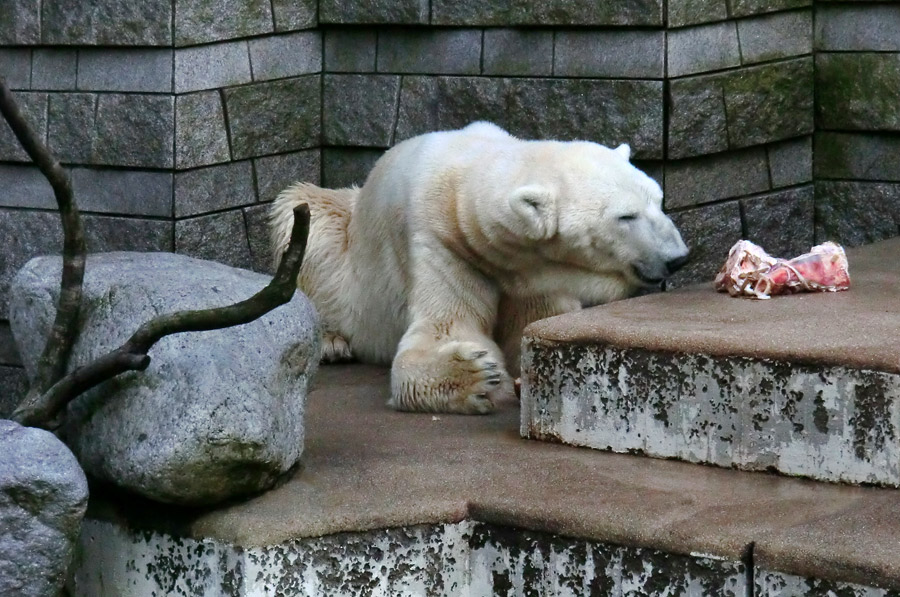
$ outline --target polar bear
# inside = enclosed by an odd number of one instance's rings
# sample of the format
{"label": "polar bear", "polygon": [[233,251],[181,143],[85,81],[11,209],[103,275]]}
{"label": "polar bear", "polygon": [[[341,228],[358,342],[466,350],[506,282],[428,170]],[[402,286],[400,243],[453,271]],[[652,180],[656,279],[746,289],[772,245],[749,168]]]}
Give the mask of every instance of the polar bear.
{"label": "polar bear", "polygon": [[307,253],[297,283],[318,309],[325,332],[323,361],[356,358],[365,362],[392,364],[390,406],[399,410],[476,414],[492,412],[496,400],[513,397],[513,377],[518,374],[522,328],[535,320],[626,297],[641,287],[656,285],[686,262],[688,250],[673,222],[661,210],[662,192],[658,184],[631,164],[628,144],[611,149],[592,142],[522,141],[493,124],[478,121],[460,130],[429,133],[399,143],[380,157],[362,188],[329,190],[299,183],[281,192],[269,212],[276,263],[288,244],[295,205],[308,203],[312,218]]}

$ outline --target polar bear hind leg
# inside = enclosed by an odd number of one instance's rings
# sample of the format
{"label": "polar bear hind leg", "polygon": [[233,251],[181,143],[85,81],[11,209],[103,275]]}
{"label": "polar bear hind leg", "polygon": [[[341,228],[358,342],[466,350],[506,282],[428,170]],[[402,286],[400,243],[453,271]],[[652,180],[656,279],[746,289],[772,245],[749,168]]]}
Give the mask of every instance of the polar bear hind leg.
{"label": "polar bear hind leg", "polygon": [[293,208],[306,203],[310,208],[311,222],[305,257],[297,282],[298,286],[316,306],[323,328],[322,361],[328,363],[352,360],[351,339],[349,332],[349,306],[347,253],[349,220],[359,190],[355,187],[335,190],[323,189],[311,184],[298,183],[282,191],[273,203],[270,213],[271,242],[276,268],[288,244],[293,224]]}

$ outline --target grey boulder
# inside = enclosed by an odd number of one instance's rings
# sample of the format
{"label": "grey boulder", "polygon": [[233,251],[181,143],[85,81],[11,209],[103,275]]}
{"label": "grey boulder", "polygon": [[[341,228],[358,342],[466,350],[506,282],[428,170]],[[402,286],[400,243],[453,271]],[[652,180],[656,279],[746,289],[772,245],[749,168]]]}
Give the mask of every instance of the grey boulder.
{"label": "grey boulder", "polygon": [[74,456],[64,444],[51,433],[39,429],[23,427],[12,421],[0,420],[0,595],[27,597],[37,596],[56,597],[66,580],[66,570],[72,558],[88,499],[87,481]]}
{"label": "grey boulder", "polygon": [[[298,291],[289,303],[248,324],[225,329],[177,334],[163,338],[150,350],[151,364],[145,372],[127,372],[94,388],[70,403],[64,436],[88,474],[162,502],[186,504],[208,504],[267,489],[298,462],[303,452],[305,407],[308,383],[318,363],[320,347],[318,320],[311,302]],[[70,369],[85,364],[122,344],[141,324],[158,315],[181,310],[224,306],[246,299],[264,287],[271,277],[208,261],[167,253],[122,253],[90,254],[87,259],[82,315],[83,327],[73,350]],[[28,375],[32,377],[55,312],[61,268],[60,257],[38,257],[17,273],[11,288],[10,324]]]}

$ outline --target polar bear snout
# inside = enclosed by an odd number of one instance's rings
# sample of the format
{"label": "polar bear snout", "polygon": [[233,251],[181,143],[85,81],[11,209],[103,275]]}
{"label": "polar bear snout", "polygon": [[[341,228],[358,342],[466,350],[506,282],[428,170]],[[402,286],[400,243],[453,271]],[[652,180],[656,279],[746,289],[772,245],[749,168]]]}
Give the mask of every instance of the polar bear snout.
{"label": "polar bear snout", "polygon": [[665,264],[669,276],[673,274],[683,267],[683,266],[689,262],[690,258],[690,250],[685,255],[672,259],[668,260]]}

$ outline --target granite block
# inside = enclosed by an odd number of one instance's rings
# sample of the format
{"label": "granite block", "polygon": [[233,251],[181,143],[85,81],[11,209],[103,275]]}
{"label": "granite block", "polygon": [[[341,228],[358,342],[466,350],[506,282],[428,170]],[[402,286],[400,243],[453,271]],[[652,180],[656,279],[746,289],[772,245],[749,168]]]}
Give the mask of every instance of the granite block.
{"label": "granite block", "polygon": [[53,91],[76,90],[77,66],[77,54],[76,50],[61,49],[37,48],[33,50],[32,65],[32,79],[31,84],[33,89]]}
{"label": "granite block", "polygon": [[173,54],[171,49],[145,49],[135,48],[107,49],[83,49],[79,50],[77,86],[79,90],[90,91],[156,92],[173,92]]}
{"label": "granite block", "polygon": [[431,11],[431,21],[432,25],[495,26],[514,26],[529,25],[550,26],[554,25],[601,26],[620,25],[643,26],[663,26],[662,0],[608,0],[601,2],[590,0],[522,0],[515,2],[485,2],[481,0],[432,0]]}
{"label": "granite block", "polygon": [[728,126],[729,148],[739,148],[809,134],[813,132],[813,65],[810,57],[742,69],[722,75],[722,81]]}
{"label": "granite block", "polygon": [[[27,48],[0,48],[0,74],[4,79],[8,87],[12,90],[28,90],[31,86],[31,64],[32,50]],[[1,17],[0,22],[4,22]]]}
{"label": "granite block", "polygon": [[31,165],[0,164],[0,206],[7,207],[20,207],[46,209],[56,209],[57,205],[52,188],[38,168]]}
{"label": "granite block", "polygon": [[799,11],[773,14],[750,19],[737,20],[738,33],[743,64],[750,64],[812,53],[812,14],[810,10]]}
{"label": "granite block", "polygon": [[224,94],[232,145],[232,159],[238,159],[294,151],[316,146],[320,143],[321,75],[309,75],[303,77],[256,84],[224,90]]}
{"label": "granite block", "polygon": [[723,69],[740,65],[740,52],[736,26],[733,21],[711,24],[668,31],[667,72],[669,78]]}
{"label": "granite block", "polygon": [[41,42],[41,0],[22,0],[8,1],[0,2],[0,22],[5,24],[0,30],[0,45],[33,45]]}
{"label": "granite block", "polygon": [[243,208],[243,213],[246,225],[251,263],[250,269],[261,273],[274,274],[276,268],[270,239],[268,218],[269,204],[264,204]]}
{"label": "granite block", "polygon": [[668,162],[665,168],[665,208],[668,210],[757,193],[769,190],[769,177],[765,150],[760,147],[723,153],[715,155]]}
{"label": "granite block", "polygon": [[375,163],[385,152],[381,149],[359,148],[326,148],[322,149],[322,185],[328,188],[345,188],[353,185],[362,186]]}
{"label": "granite block", "polygon": [[256,203],[256,194],[254,185],[252,163],[246,160],[181,172],[174,174],[174,205],[175,217],[180,218]]}
{"label": "granite block", "polygon": [[841,4],[819,4],[816,8],[816,31],[815,35],[816,49],[824,51],[900,51],[900,4],[889,3],[854,5],[841,3]]}
{"label": "granite block", "polygon": [[98,95],[90,93],[60,93],[51,95],[47,112],[47,136],[49,148],[60,161],[87,164],[92,163],[92,148],[96,118]]}
{"label": "granite block", "polygon": [[720,78],[712,76],[702,76],[676,80],[669,83],[668,157],[675,159],[724,151],[729,147],[725,102]]}
{"label": "granite block", "polygon": [[376,68],[376,44],[377,34],[374,29],[327,29],[324,34],[324,70],[328,72],[374,72]]}
{"label": "granite block", "polygon": [[817,179],[849,179],[883,181],[900,181],[900,136],[869,133],[847,133],[818,131],[815,136],[815,174]]}
{"label": "granite block", "polygon": [[473,29],[429,29],[416,30],[412,29],[390,29],[379,33],[377,44],[377,72],[392,73],[465,74],[480,74],[482,31]]}
{"label": "granite block", "polygon": [[604,31],[557,31],[555,38],[555,48],[553,54],[553,72],[555,76],[626,78],[662,78],[664,74],[665,39],[662,31],[637,30],[625,31],[608,30]]}
{"label": "granite block", "polygon": [[[4,238],[4,250],[0,252],[0,313],[7,314],[9,284],[16,272],[31,258],[40,255],[59,254],[62,247],[62,231],[58,213],[40,211],[0,209],[0,238]],[[172,251],[172,221],[101,216],[85,214],[83,218],[88,252],[103,252],[119,250],[150,251]]]}
{"label": "granite block", "polygon": [[747,239],[763,247],[769,254],[777,257],[790,258],[806,253],[814,243],[814,190],[812,184],[797,188],[740,200]]}
{"label": "granite block", "polygon": [[769,169],[773,188],[785,187],[812,181],[813,177],[813,154],[811,137],[800,138],[774,144],[767,146]]}
{"label": "granite block", "polygon": [[317,0],[272,0],[272,8],[274,16],[275,26],[275,31],[279,32],[292,31],[311,28],[316,26],[318,22],[317,17]]}
{"label": "granite block", "polygon": [[280,192],[295,182],[307,182],[318,185],[320,181],[321,161],[320,150],[314,149],[292,153],[253,159],[257,184],[257,202],[269,202],[274,200]]}
{"label": "granite block", "polygon": [[228,161],[230,156],[226,123],[220,94],[217,90],[186,95],[176,97],[175,132],[175,165],[179,170]]}
{"label": "granite block", "polygon": [[668,22],[669,27],[678,27],[709,22],[722,21],[728,18],[727,0],[668,0],[667,10]]}
{"label": "granite block", "polygon": [[176,0],[175,5],[174,32],[174,41],[176,46],[185,46],[258,35],[272,32],[274,28],[272,6],[269,0],[218,0],[214,2],[207,0]]}
{"label": "granite block", "polygon": [[175,67],[174,86],[176,94],[248,83],[252,80],[248,41],[236,41],[179,49],[175,51]]}
{"label": "granite block", "polygon": [[175,221],[175,252],[202,259],[213,260],[234,267],[248,269],[252,268],[252,262],[243,213],[240,209],[182,220]]}
{"label": "granite block", "polygon": [[321,24],[429,24],[429,0],[319,0],[319,18]]}
{"label": "granite block", "polygon": [[322,44],[321,33],[309,31],[276,36],[270,36],[249,40],[250,64],[254,81],[260,81],[322,72]]}
{"label": "granite block", "polygon": [[[87,212],[100,212],[136,215],[172,217],[172,174],[165,172],[73,168],[69,171],[74,196],[80,210]],[[0,165],[0,206],[19,207],[58,210],[53,191],[46,179],[35,166]]]}
{"label": "granite block", "polygon": [[173,251],[173,222],[168,220],[92,215],[88,214],[84,216],[86,243],[88,252],[134,251],[145,252]]}
{"label": "granite block", "polygon": [[818,181],[815,186],[815,234],[817,244],[829,240],[851,247],[870,243],[900,235],[900,183],[853,182],[847,181]]}
{"label": "granite block", "polygon": [[900,53],[821,53],[816,56],[816,78],[815,82],[817,93],[816,113],[817,125],[822,128],[840,130],[869,130],[900,131],[900,112],[897,108],[900,96]]}
{"label": "granite block", "polygon": [[171,172],[107,169],[73,168],[71,172],[73,190],[80,209],[89,212],[97,212],[144,216],[172,217],[173,177]]}
{"label": "granite block", "polygon": [[483,42],[483,73],[487,75],[539,76],[548,76],[553,73],[553,32],[534,29],[498,28],[485,30]]}
{"label": "granite block", "polygon": [[91,163],[97,164],[155,168],[171,168],[173,164],[174,120],[174,98],[170,96],[127,94],[100,94],[97,103],[97,113],[93,137]]}
{"label": "granite block", "polygon": [[175,3],[170,0],[125,1],[119,0],[54,0],[42,2],[42,40],[44,44],[59,45],[161,46],[169,46],[172,40],[172,10]]}
{"label": "granite block", "polygon": [[809,6],[813,5],[813,0],[729,0],[730,4],[730,17],[733,18],[743,17]]}
{"label": "granite block", "polygon": [[57,213],[22,210],[0,209],[0,238],[4,239],[4,247],[0,254],[0,315],[6,318],[8,311],[9,285],[16,272],[32,257],[60,252],[62,247],[61,224]]}
{"label": "granite block", "polygon": [[400,77],[381,75],[326,75],[324,79],[323,98],[323,139],[325,144],[332,145],[386,147],[391,144],[400,92]]}
{"label": "granite block", "polygon": [[742,226],[738,201],[737,200],[669,214],[691,251],[691,257],[689,263],[670,278],[666,283],[666,288],[675,288],[694,283],[704,282],[711,283],[729,250],[742,237]]}
{"label": "granite block", "polygon": [[[48,127],[47,118],[48,94],[36,92],[14,92],[14,96],[19,107],[35,134],[42,140],[46,140]],[[5,120],[0,117],[0,160],[7,161],[27,162],[31,161]]]}
{"label": "granite block", "polygon": [[52,94],[49,111],[49,139],[51,147],[61,161],[81,164],[163,168],[173,167],[174,98],[170,96],[137,94],[74,94]]}
{"label": "granite block", "polygon": [[585,139],[612,146],[628,141],[637,159],[653,159],[662,157],[662,82],[639,80],[541,79],[515,78],[423,77],[403,77],[395,142],[429,131],[459,128],[475,120],[489,120],[522,138],[555,138],[561,140]]}

